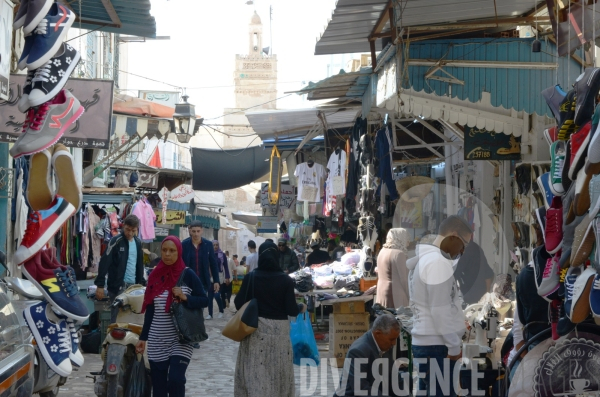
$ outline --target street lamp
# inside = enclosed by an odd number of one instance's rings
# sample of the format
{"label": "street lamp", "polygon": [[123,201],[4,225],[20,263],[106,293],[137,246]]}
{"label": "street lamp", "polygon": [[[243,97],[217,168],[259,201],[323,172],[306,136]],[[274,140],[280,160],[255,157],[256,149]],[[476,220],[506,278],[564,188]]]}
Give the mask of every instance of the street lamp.
{"label": "street lamp", "polygon": [[187,102],[188,96],[186,95],[182,95],[183,103],[176,104],[174,114],[173,113],[174,128],[177,138],[180,143],[189,143],[195,132],[196,117],[194,105]]}

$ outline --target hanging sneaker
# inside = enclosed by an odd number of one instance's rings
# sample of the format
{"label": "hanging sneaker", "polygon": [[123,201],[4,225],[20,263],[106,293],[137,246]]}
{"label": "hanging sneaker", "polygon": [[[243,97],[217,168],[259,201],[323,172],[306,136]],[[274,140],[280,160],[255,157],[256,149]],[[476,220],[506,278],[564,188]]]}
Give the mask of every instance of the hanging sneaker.
{"label": "hanging sneaker", "polygon": [[[20,57],[18,61],[18,65],[19,70],[24,70],[27,66],[27,59],[30,51],[34,44],[35,38],[35,34],[30,34],[25,36],[24,46]],[[20,111],[23,112],[22,107],[26,105],[25,103],[18,107]],[[30,72],[35,73],[35,70],[29,70],[28,73]]]}
{"label": "hanging sneaker", "polygon": [[75,20],[75,14],[68,8],[60,3],[53,3],[44,18],[37,24],[34,44],[29,52],[27,60],[27,67],[31,70],[40,68],[54,56],[59,50],[63,43],[69,29]]}
{"label": "hanging sneaker", "polygon": [[558,128],[555,126],[549,128],[544,130],[544,137],[548,143],[549,147],[550,146],[558,139]]}
{"label": "hanging sneaker", "polygon": [[583,265],[591,253],[594,246],[595,238],[592,226],[592,219],[586,214],[580,224],[575,229],[574,239],[573,241],[571,259],[571,266],[578,266]]}
{"label": "hanging sneaker", "polygon": [[596,273],[593,279],[592,288],[590,292],[590,296],[589,298],[590,304],[590,308],[592,312],[594,319],[600,319],[600,274]]}
{"label": "hanging sneaker", "polygon": [[574,122],[574,118],[576,103],[576,93],[574,88],[567,93],[560,106],[559,111],[561,117],[561,123],[559,127],[558,139],[565,141],[569,139],[570,135],[575,132],[578,128]]}
{"label": "hanging sneaker", "polygon": [[568,268],[563,268],[565,269],[560,269],[559,276],[559,286],[557,291],[557,295],[560,300],[564,300],[565,296],[565,289],[564,284],[565,280],[568,270]]}
{"label": "hanging sneaker", "polygon": [[572,322],[570,320],[565,310],[565,304],[563,301],[559,307],[559,319],[557,325],[557,331],[559,336],[563,336],[567,335],[575,329],[576,325]]}
{"label": "hanging sneaker", "polygon": [[564,308],[567,316],[571,321],[571,316],[574,288],[575,283],[582,272],[582,266],[576,267],[570,267],[565,278],[565,284],[564,282],[565,290],[565,295]]}
{"label": "hanging sneaker", "polygon": [[23,313],[25,320],[35,339],[37,345],[45,361],[52,370],[63,377],[68,377],[72,371],[72,366],[69,357],[71,349],[71,342],[69,333],[66,322],[54,314],[47,302],[44,301],[37,304],[29,306]]}
{"label": "hanging sneaker", "polygon": [[[554,116],[559,124],[561,123],[560,116],[560,107],[567,93],[558,84],[547,88],[542,91],[542,95]],[[553,141],[548,144],[551,145]]]}
{"label": "hanging sneaker", "polygon": [[69,358],[73,366],[79,368],[84,364],[84,358],[79,348],[79,337],[77,329],[73,320],[68,318],[65,318],[70,335],[71,341],[71,351],[69,354]]}
{"label": "hanging sneaker", "polygon": [[27,0],[27,6],[26,15],[24,20],[21,26],[23,27],[23,33],[26,35],[32,32],[35,28],[44,18],[50,10],[55,0]]}
{"label": "hanging sneaker", "polygon": [[564,188],[562,185],[562,169],[564,164],[566,151],[565,145],[565,141],[557,141],[552,144],[550,149],[551,159],[550,182],[549,186],[551,190],[554,195],[563,195],[565,192]]}
{"label": "hanging sneaker", "polygon": [[586,173],[591,174],[600,174],[600,134],[597,129],[600,129],[600,124],[599,124],[593,136],[590,140],[588,151],[588,156],[585,162],[585,167]]}
{"label": "hanging sneaker", "polygon": [[545,207],[541,207],[535,210],[535,211],[537,222],[540,227],[545,242],[545,235],[546,215],[546,209]]}
{"label": "hanging sneaker", "polygon": [[32,121],[30,121],[27,130],[13,146],[10,150],[10,153],[13,158],[17,158],[23,155],[33,154],[48,148],[56,143],[70,126],[83,114],[84,110],[79,101],[68,90],[63,90],[51,101],[45,103],[38,108]]}
{"label": "hanging sneaker", "polygon": [[574,116],[574,123],[581,126],[591,120],[595,107],[595,100],[600,89],[600,68],[592,67],[587,67],[582,75],[577,80],[575,84],[575,89],[577,94],[577,98]]}
{"label": "hanging sneaker", "polygon": [[535,277],[536,289],[540,290],[539,289],[543,280],[543,275],[546,267],[547,261],[553,257],[548,253],[544,247],[538,247],[533,250],[532,254],[533,264],[533,268]]}
{"label": "hanging sneaker", "polygon": [[35,75],[36,70],[30,70],[27,74],[25,86],[23,88],[23,92],[21,97],[18,102],[17,107],[21,113],[26,113],[31,107],[29,101],[29,95],[32,89],[32,81]]}
{"label": "hanging sneaker", "polygon": [[542,194],[544,200],[544,204],[548,210],[549,208],[554,196],[550,188],[550,174],[547,172],[540,176],[537,180],[538,187],[539,187]]}
{"label": "hanging sneaker", "polygon": [[582,167],[579,172],[575,181],[575,195],[573,203],[573,209],[576,216],[580,216],[585,214],[589,211],[591,203],[589,188],[589,184],[591,180],[592,176],[585,173],[584,169]]}
{"label": "hanging sneaker", "polygon": [[556,254],[562,247],[563,232],[562,231],[563,222],[562,217],[563,215],[561,198],[557,196],[553,198],[551,207],[546,210],[546,226],[545,233],[546,249],[549,254]]}
{"label": "hanging sneaker", "polygon": [[28,6],[29,0],[22,0],[20,3],[19,7],[15,16],[13,23],[13,30],[17,30],[22,27],[25,23],[25,22],[27,15]]}
{"label": "hanging sneaker", "polygon": [[565,191],[568,191],[571,186],[573,181],[569,178],[569,174],[571,154],[572,149],[570,139],[565,144],[566,151],[565,154],[565,161],[563,165],[561,178],[561,182]]}
{"label": "hanging sneaker", "polygon": [[587,319],[591,312],[590,305],[590,294],[597,272],[590,266],[583,271],[574,284],[573,289],[570,320],[574,323],[580,323]]}
{"label": "hanging sneaker", "polygon": [[549,316],[551,324],[551,331],[553,340],[558,340],[560,337],[558,331],[558,325],[560,310],[559,312],[560,300],[553,300],[549,306]]}
{"label": "hanging sneaker", "polygon": [[65,222],[75,211],[74,207],[61,197],[57,195],[53,201],[51,207],[45,210],[39,211],[33,211],[29,216],[25,233],[21,244],[13,256],[13,263],[18,265],[26,261],[42,249],[51,238],[55,235]]}
{"label": "hanging sneaker", "polygon": [[590,213],[589,211],[590,218],[595,218],[600,210],[600,175],[594,175],[591,179],[589,183],[590,207]]}
{"label": "hanging sneaker", "polygon": [[583,168],[585,164],[585,159],[588,152],[588,147],[590,139],[591,121],[589,121],[576,132],[572,134],[570,139],[571,145],[571,153],[569,169],[568,173],[569,179],[573,180],[577,177],[579,170]]}
{"label": "hanging sneaker", "polygon": [[62,90],[80,59],[80,55],[78,51],[68,44],[64,43],[58,53],[42,66],[36,70],[31,91],[29,95],[29,104],[34,107],[38,106],[52,99]]}
{"label": "hanging sneaker", "polygon": [[537,290],[538,294],[543,297],[545,297],[557,291],[559,287],[560,280],[559,273],[559,263],[560,255],[555,255],[546,261],[545,267],[543,271],[542,280]]}
{"label": "hanging sneaker", "polygon": [[56,258],[56,248],[49,248],[38,253],[24,264],[21,268],[23,275],[33,283],[42,293],[47,300],[53,305],[54,309],[71,319],[82,322],[88,318],[89,314],[87,307],[80,297],[76,283],[71,279],[68,268],[59,264]]}
{"label": "hanging sneaker", "polygon": [[571,260],[573,256],[573,252],[576,248],[576,246],[574,247],[575,230],[581,223],[585,219],[585,215],[580,217],[575,217],[573,221],[569,223],[563,225],[563,234],[562,253],[560,261],[560,265],[561,269],[568,268],[571,264]]}
{"label": "hanging sneaker", "polygon": [[51,162],[55,173],[56,189],[56,193],[64,198],[78,211],[81,206],[82,200],[82,194],[81,189],[77,181],[74,168],[74,163],[73,158],[69,150],[63,144],[56,144],[54,147],[54,153]]}
{"label": "hanging sneaker", "polygon": [[51,154],[47,149],[35,154],[30,157],[30,164],[28,176],[27,188],[25,194],[28,203],[33,211],[39,211],[50,207],[54,198],[51,177]]}

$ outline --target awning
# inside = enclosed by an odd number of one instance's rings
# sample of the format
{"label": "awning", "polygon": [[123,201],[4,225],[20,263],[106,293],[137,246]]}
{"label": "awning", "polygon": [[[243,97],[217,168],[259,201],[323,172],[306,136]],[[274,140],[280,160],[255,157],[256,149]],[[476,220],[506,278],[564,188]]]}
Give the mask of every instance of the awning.
{"label": "awning", "polygon": [[342,69],[339,74],[324,79],[315,83],[311,82],[305,87],[298,91],[293,91],[293,93],[304,94],[308,94],[307,99],[312,100],[319,100],[337,98],[361,98],[364,94],[367,87],[370,82],[371,68],[363,68],[357,72],[346,73]]}
{"label": "awning", "polygon": [[221,216],[219,217],[220,225],[220,229],[223,230],[229,230],[234,231],[241,230],[241,228],[238,228],[231,225],[228,220],[225,216]]}
{"label": "awning", "polygon": [[243,149],[219,150],[191,148],[193,177],[192,186],[194,190],[207,191],[220,191],[234,189],[248,184],[266,175],[269,171],[269,160],[271,152],[260,146],[256,146]]}
{"label": "awning", "polygon": [[78,17],[73,26],[79,28],[79,18],[81,21],[81,28],[89,30],[97,30],[125,35],[129,35],[156,38],[156,22],[154,17],[150,14],[151,6],[150,0],[86,0],[81,2],[73,1],[69,1],[69,6]]}
{"label": "awning", "polygon": [[186,216],[186,224],[189,224],[188,225],[193,221],[200,221],[203,225],[204,228],[211,228],[217,230],[221,229],[220,228],[220,220],[216,217],[212,217],[197,215],[190,215]]}
{"label": "awning", "polygon": [[195,191],[194,203],[196,206],[212,208],[224,208],[225,204],[224,195],[222,191]]}
{"label": "awning", "polygon": [[249,225],[256,225],[258,221],[258,217],[263,215],[261,214],[242,211],[238,211],[233,213],[232,214],[232,219]]}
{"label": "awning", "polygon": [[351,106],[346,107],[324,108],[316,108],[285,110],[279,110],[261,111],[245,113],[254,131],[263,139],[288,139],[302,137],[317,124],[320,125],[321,121],[319,117],[319,112],[323,113],[329,129],[349,127],[353,125],[358,113],[361,111],[361,107]]}

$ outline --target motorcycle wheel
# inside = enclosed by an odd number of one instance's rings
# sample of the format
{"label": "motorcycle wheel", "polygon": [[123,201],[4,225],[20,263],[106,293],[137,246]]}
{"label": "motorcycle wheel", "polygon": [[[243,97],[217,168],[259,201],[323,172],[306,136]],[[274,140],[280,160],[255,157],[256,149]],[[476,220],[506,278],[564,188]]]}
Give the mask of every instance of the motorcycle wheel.
{"label": "motorcycle wheel", "polygon": [[39,393],[40,397],[57,397],[59,393],[60,388],[58,386],[56,387],[50,391],[46,392],[43,392]]}
{"label": "motorcycle wheel", "polygon": [[107,383],[107,392],[106,397],[123,397],[126,392],[127,385],[127,381],[133,360],[134,356],[133,350],[130,346],[121,361],[118,375],[106,375]]}

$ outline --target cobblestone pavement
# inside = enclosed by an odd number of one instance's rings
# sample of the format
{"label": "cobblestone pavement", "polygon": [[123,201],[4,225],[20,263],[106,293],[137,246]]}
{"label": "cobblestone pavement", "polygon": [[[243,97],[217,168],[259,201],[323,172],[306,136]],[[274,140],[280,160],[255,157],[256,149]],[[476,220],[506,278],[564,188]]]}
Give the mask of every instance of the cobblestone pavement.
{"label": "cobblestone pavement", "polygon": [[[221,336],[221,330],[232,315],[230,310],[225,308],[225,315],[223,319],[215,319],[204,322],[210,339],[202,343],[200,349],[195,350],[189,367],[187,371],[186,396],[229,397],[233,396],[235,363],[239,344]],[[301,376],[300,367],[294,366],[295,372],[296,396],[332,396],[334,391],[334,380],[331,367],[324,362],[328,355],[326,344],[319,349],[326,348],[320,352],[322,362],[321,367],[312,369],[312,374],[309,370],[303,371],[305,376]],[[95,397],[93,380],[87,377],[91,372],[100,371],[102,367],[102,363],[98,354],[85,354],[85,363],[78,371],[74,371],[66,383],[60,390],[59,397]],[[327,370],[327,381],[320,375]],[[301,377],[304,381],[303,387],[304,391],[301,395]],[[337,384],[339,377],[335,377],[335,384]],[[334,373],[338,368],[333,368]],[[215,314],[219,311],[215,308]]]}

